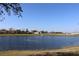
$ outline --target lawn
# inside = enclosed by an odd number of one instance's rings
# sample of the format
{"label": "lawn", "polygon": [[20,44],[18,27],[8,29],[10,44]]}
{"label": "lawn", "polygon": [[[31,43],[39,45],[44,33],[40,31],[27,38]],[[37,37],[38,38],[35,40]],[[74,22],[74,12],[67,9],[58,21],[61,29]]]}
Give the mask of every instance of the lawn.
{"label": "lawn", "polygon": [[65,36],[65,34],[0,34],[0,36]]}

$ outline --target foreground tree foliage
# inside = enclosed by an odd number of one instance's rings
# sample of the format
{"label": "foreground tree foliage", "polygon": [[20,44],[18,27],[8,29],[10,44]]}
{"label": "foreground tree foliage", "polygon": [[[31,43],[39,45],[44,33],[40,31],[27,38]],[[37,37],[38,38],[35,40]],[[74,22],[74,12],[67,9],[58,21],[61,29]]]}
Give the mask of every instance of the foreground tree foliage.
{"label": "foreground tree foliage", "polygon": [[23,16],[21,14],[23,11],[19,3],[0,3],[0,17],[2,17],[6,14],[11,15],[13,12],[13,14],[19,16],[17,17]]}

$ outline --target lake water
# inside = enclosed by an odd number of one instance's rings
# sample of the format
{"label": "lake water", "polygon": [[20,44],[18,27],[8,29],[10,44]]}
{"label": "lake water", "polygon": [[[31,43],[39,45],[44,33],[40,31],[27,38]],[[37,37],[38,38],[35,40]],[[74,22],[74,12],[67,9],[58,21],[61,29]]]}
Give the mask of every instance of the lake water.
{"label": "lake water", "polygon": [[39,49],[37,50],[44,49],[49,49],[60,48],[68,46],[79,46],[79,37],[72,37],[58,36],[4,36],[0,37],[0,50],[35,50]]}

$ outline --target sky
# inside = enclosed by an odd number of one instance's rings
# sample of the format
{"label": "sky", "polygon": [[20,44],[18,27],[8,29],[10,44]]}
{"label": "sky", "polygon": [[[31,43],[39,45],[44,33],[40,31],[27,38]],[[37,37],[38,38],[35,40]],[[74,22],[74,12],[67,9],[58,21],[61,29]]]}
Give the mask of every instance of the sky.
{"label": "sky", "polygon": [[5,28],[7,29],[8,28],[22,29],[26,29],[27,28],[31,30],[35,29],[38,30],[54,31],[63,32],[79,32],[79,4],[58,4],[52,3],[48,4],[44,3],[45,4],[41,3],[43,4],[39,3],[36,4],[32,3],[27,3],[29,4],[25,3],[23,4],[21,4],[21,6],[23,10],[22,16],[24,17],[20,18],[16,17],[18,16],[13,15],[9,16],[5,15],[5,20],[1,22],[0,23],[0,29]]}

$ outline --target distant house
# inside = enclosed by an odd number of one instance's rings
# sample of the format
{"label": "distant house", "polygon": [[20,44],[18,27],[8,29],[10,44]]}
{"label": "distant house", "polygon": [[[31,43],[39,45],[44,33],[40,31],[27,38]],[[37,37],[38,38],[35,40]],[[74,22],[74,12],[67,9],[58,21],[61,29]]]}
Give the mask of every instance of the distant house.
{"label": "distant house", "polygon": [[72,35],[79,34],[79,32],[74,32],[72,33],[70,34]]}
{"label": "distant house", "polygon": [[75,35],[79,34],[79,32],[74,32],[70,33],[65,33],[65,35]]}
{"label": "distant house", "polygon": [[1,31],[0,29],[0,34],[3,34],[9,32],[7,30],[3,29]]}
{"label": "distant house", "polygon": [[71,33],[65,33],[65,35],[71,35]]}
{"label": "distant house", "polygon": [[40,32],[34,32],[34,34],[40,34]]}
{"label": "distant house", "polygon": [[12,28],[11,29],[10,27],[8,32],[12,34],[15,34],[16,30]]}
{"label": "distant house", "polygon": [[32,30],[31,33],[34,34],[40,34],[40,32],[36,30]]}

